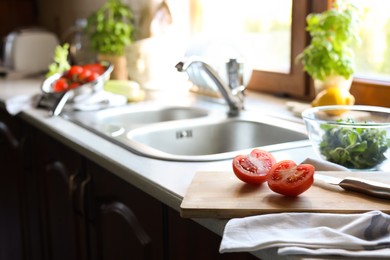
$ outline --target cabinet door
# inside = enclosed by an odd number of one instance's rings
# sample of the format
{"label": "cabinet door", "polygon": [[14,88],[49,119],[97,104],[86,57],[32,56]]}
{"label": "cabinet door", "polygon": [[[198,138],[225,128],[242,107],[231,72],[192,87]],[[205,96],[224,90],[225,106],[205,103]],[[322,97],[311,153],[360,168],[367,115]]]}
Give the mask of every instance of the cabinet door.
{"label": "cabinet door", "polygon": [[82,157],[77,153],[37,130],[32,135],[33,160],[35,164],[34,171],[38,180],[39,197],[41,205],[40,214],[40,218],[42,230],[44,254],[44,259],[86,259],[87,256],[84,217],[80,209],[80,203],[83,204],[80,200],[79,193],[80,186],[83,181]]}
{"label": "cabinet door", "polygon": [[0,111],[0,165],[1,169],[0,174],[1,181],[0,182],[0,259],[22,259],[23,255],[21,221],[20,183],[22,164],[21,159],[20,138],[21,134],[20,127],[17,120],[10,117],[4,111]]}
{"label": "cabinet door", "polygon": [[88,200],[87,204],[91,206],[88,211],[88,218],[90,222],[91,253],[92,259],[110,260],[113,259],[123,260],[128,259],[164,259],[163,248],[162,205],[158,201],[112,174],[93,163],[88,163],[88,173],[91,177],[91,186],[89,187],[92,191],[87,193],[92,195]]}
{"label": "cabinet door", "polygon": [[200,259],[205,260],[219,260],[217,259],[225,260],[252,260],[259,259],[248,253],[232,253],[220,254],[219,249],[220,243],[222,238],[216,234],[190,219],[185,219],[180,217],[179,213],[169,208],[167,210],[168,219],[169,249],[169,259],[174,260],[179,260],[183,259],[190,260],[196,260]]}

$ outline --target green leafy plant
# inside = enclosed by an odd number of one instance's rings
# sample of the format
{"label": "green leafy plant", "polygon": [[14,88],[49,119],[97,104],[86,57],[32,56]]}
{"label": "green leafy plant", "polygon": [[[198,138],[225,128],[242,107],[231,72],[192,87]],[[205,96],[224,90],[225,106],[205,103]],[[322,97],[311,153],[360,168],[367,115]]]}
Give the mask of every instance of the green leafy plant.
{"label": "green leafy plant", "polygon": [[319,147],[321,153],[327,160],[349,168],[360,169],[366,169],[374,167],[388,158],[384,155],[390,146],[390,140],[387,136],[386,130],[377,128],[352,127],[350,126],[355,124],[354,120],[349,119],[345,121],[338,120],[339,124],[345,122],[345,127],[341,125],[337,126],[326,124],[322,124],[321,127],[325,132],[322,137],[322,140]]}
{"label": "green leafy plant", "polygon": [[312,13],[307,16],[307,25],[306,30],[310,33],[311,39],[310,45],[306,47],[302,53],[297,56],[297,60],[302,62],[304,69],[313,79],[324,80],[327,76],[338,75],[345,77],[347,79],[352,76],[355,70],[353,45],[360,40],[358,33],[359,25],[358,13],[356,7],[350,4],[347,4],[341,1],[336,1],[332,8],[321,13]]}
{"label": "green leafy plant", "polygon": [[65,43],[62,47],[61,45],[56,46],[54,55],[53,59],[53,63],[50,64],[48,68],[48,72],[45,77],[48,77],[57,73],[62,73],[68,70],[69,70],[70,66],[68,59],[69,49],[69,44]]}
{"label": "green leafy plant", "polygon": [[133,35],[134,31],[133,14],[129,6],[124,4],[119,0],[107,0],[107,2],[87,18],[87,25],[86,30],[90,38],[91,48],[98,53],[109,55],[123,55],[125,52],[125,47],[134,41]]}

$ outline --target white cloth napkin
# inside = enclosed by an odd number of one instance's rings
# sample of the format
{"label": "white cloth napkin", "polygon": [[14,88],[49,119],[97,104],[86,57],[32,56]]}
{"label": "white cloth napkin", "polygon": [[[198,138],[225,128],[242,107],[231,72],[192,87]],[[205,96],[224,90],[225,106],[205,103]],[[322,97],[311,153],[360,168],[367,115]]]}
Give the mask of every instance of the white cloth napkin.
{"label": "white cloth napkin", "polygon": [[255,251],[270,248],[278,248],[278,255],[335,255],[353,257],[384,257],[389,258],[390,254],[390,216],[379,211],[372,211],[367,213],[357,214],[308,213],[294,213],[270,214],[233,219],[229,220],[225,228],[220,248],[220,253],[247,251]]}
{"label": "white cloth napkin", "polygon": [[37,94],[27,95],[19,95],[5,100],[5,107],[7,111],[10,115],[15,115],[24,110],[25,110],[37,107],[39,101],[41,97],[41,93]]}
{"label": "white cloth napkin", "polygon": [[302,162],[302,163],[307,164],[312,164],[315,168],[316,171],[350,171],[349,169],[343,166],[330,162],[323,160],[316,159],[312,158],[308,158],[303,161]]}

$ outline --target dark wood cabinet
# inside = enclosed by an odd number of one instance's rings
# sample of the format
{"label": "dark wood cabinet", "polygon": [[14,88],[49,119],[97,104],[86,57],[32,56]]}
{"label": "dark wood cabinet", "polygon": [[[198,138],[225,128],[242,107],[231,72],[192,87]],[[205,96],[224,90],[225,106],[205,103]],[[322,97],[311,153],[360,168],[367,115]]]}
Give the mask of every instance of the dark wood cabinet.
{"label": "dark wood cabinet", "polygon": [[83,158],[77,153],[49,137],[35,128],[31,128],[29,132],[31,140],[31,150],[33,165],[33,170],[34,178],[37,183],[36,188],[39,210],[38,212],[40,221],[43,252],[43,259],[50,259],[54,260],[67,259],[87,259],[85,252],[87,247],[85,233],[85,220],[78,210],[80,202],[77,198],[84,177],[83,168]]}
{"label": "dark wood cabinet", "polygon": [[139,260],[225,259],[246,260],[257,258],[249,254],[219,254],[220,237],[192,220],[181,218],[179,213],[136,187],[128,183],[100,165],[86,158],[62,142],[48,135],[41,130],[0,110],[0,160],[1,164],[0,201],[0,259],[53,260],[71,259],[80,260]]}
{"label": "dark wood cabinet", "polygon": [[33,170],[36,179],[39,204],[39,215],[41,227],[42,246],[43,250],[42,259],[81,259],[99,260],[112,259],[163,259],[162,204],[138,189],[120,179],[103,168],[81,156],[75,151],[48,136],[36,129],[32,128],[29,130],[33,162]]}
{"label": "dark wood cabinet", "polygon": [[22,150],[21,146],[22,132],[18,119],[13,120],[6,112],[0,111],[0,165],[1,169],[0,174],[0,253],[0,259],[22,259],[24,251],[23,250],[22,229],[21,222],[22,224],[21,191],[21,156]]}
{"label": "dark wood cabinet", "polygon": [[92,244],[91,249],[91,259],[100,259],[104,260],[117,259],[163,259],[163,231],[162,214],[163,206],[159,201],[151,197],[135,187],[125,182],[111,173],[92,162],[87,162],[87,172],[91,179],[89,187],[87,206],[88,205],[87,213],[89,224],[90,236]]}
{"label": "dark wood cabinet", "polygon": [[190,219],[181,218],[178,212],[167,207],[168,223],[169,259],[174,260],[184,259],[189,260],[207,259],[214,260],[254,260],[258,258],[248,253],[233,253],[219,254],[219,248],[221,241],[221,237]]}

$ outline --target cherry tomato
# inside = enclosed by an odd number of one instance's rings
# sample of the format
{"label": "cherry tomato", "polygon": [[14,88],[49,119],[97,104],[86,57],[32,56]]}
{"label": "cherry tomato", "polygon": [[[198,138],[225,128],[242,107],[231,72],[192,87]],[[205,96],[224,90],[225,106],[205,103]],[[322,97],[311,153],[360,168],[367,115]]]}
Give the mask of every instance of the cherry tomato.
{"label": "cherry tomato", "polygon": [[55,82],[53,86],[53,90],[56,92],[61,92],[67,90],[69,86],[68,83],[67,79],[66,79],[62,77],[55,81]]}
{"label": "cherry tomato", "polygon": [[294,161],[288,160],[283,160],[273,165],[269,172],[268,177],[268,185],[270,189],[277,193],[288,196],[295,197],[309,189],[313,183],[314,179],[313,174],[314,176],[315,169],[313,165],[307,164],[303,164],[297,165]]}
{"label": "cherry tomato", "polygon": [[71,84],[70,82],[69,89],[73,89],[78,87],[82,84],[78,82],[72,82]]}
{"label": "cherry tomato", "polygon": [[84,70],[82,66],[74,65],[72,66],[71,67],[66,74],[68,78],[73,80],[77,79],[78,75],[84,71],[82,70]]}
{"label": "cherry tomato", "polygon": [[83,69],[83,71],[78,75],[77,80],[79,82],[84,83],[88,81],[88,77],[91,76],[92,73],[93,72],[87,69]]}
{"label": "cherry tomato", "polygon": [[233,160],[233,170],[236,176],[242,181],[251,184],[261,184],[267,180],[267,176],[271,167],[276,163],[276,161],[272,154],[266,151],[258,149],[253,149],[249,155],[240,155],[236,156]]}
{"label": "cherry tomato", "polygon": [[100,75],[104,73],[106,69],[104,66],[98,63],[94,64],[89,64],[83,65],[83,68],[86,69],[90,70],[90,71],[98,73]]}
{"label": "cherry tomato", "polygon": [[88,82],[91,82],[97,79],[100,75],[96,72],[92,72],[91,75],[88,76],[87,79]]}

